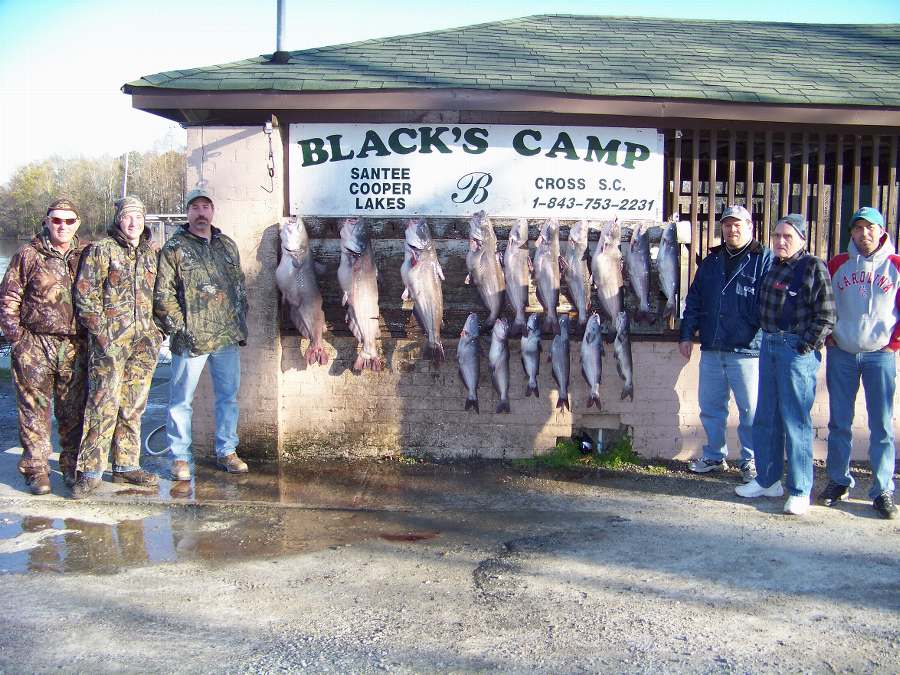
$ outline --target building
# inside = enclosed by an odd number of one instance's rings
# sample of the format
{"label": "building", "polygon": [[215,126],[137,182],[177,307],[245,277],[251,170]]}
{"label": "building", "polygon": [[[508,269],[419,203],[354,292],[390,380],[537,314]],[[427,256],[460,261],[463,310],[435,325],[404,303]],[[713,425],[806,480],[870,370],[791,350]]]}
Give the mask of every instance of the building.
{"label": "building", "polygon": [[[547,15],[258,57],[232,63],[146,76],[124,86],[135,107],[180,122],[188,128],[188,185],[203,184],[216,195],[217,224],[239,241],[251,296],[251,341],[244,353],[241,432],[244,448],[272,457],[293,453],[410,451],[445,455],[516,456],[542,450],[578,428],[631,431],[636,449],[646,455],[688,457],[703,441],[696,401],[696,359],[685,365],[678,355],[672,331],[660,324],[644,328],[634,341],[635,401],[621,401],[611,354],[604,359],[603,412],[587,414],[576,352],[573,348],[573,414],[557,413],[548,366],[541,372],[542,398],[526,400],[513,349],[512,415],[463,413],[464,394],[452,361],[436,372],[420,359],[414,326],[400,299],[403,223],[409,210],[381,211],[370,219],[379,258],[383,349],[390,368],[379,375],[349,373],[356,343],[346,330],[334,275],[338,245],[338,211],[298,212],[311,192],[330,189],[305,168],[366,149],[341,145],[354,128],[409,129],[416,133],[463,137],[471,128],[568,130],[655,130],[660,137],[661,163],[653,190],[657,219],[689,220],[692,234],[684,252],[683,289],[698,259],[717,241],[716,221],[725,203],[747,203],[763,240],[780,213],[802,212],[811,220],[811,251],[826,258],[846,241],[846,219],[859,204],[875,204],[885,213],[896,242],[898,214],[897,165],[900,128],[900,26],[792,24]],[[302,216],[328,270],[322,279],[331,348],[337,360],[327,368],[305,367],[296,337],[281,311],[273,273],[279,253],[277,222],[291,214]],[[444,333],[451,347],[466,312],[480,307],[474,290],[462,286],[467,219],[457,212],[428,213],[448,279],[444,286],[448,309]],[[827,432],[827,399],[823,380],[814,413],[820,455]],[[412,138],[407,134],[389,149],[401,167]],[[558,138],[552,149],[565,160],[586,159],[574,151]],[[499,239],[513,216],[539,217],[537,212],[509,213],[497,219]],[[493,401],[485,363],[480,388],[485,401]],[[561,211],[561,221],[582,215]],[[519,171],[516,158],[503,166]],[[862,406],[856,424],[866,424]]]}

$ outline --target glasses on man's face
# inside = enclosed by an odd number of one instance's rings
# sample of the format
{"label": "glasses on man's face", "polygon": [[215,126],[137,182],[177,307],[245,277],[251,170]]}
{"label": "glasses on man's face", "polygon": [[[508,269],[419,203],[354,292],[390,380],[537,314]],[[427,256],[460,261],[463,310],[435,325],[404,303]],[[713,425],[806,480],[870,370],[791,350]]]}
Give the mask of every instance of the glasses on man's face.
{"label": "glasses on man's face", "polygon": [[68,218],[50,217],[52,224],[57,225],[65,224],[70,226],[75,224],[77,222],[77,218]]}

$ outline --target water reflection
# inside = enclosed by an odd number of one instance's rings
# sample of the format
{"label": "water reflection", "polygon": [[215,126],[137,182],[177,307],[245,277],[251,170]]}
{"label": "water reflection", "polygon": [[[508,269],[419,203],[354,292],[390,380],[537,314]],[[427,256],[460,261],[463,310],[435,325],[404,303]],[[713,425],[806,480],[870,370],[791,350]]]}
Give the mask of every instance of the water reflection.
{"label": "water reflection", "polygon": [[14,541],[31,533],[45,531],[48,535],[26,550],[0,553],[0,573],[22,573],[26,572],[112,574],[131,567],[178,561],[199,560],[213,565],[237,559],[266,558],[339,547],[375,539],[391,542],[420,542],[440,536],[435,522],[407,514],[384,514],[351,512],[263,509],[233,511],[190,505],[185,507],[173,506],[158,514],[135,520],[124,520],[113,525],[70,518],[58,519],[19,515],[11,513],[0,514],[0,543]]}

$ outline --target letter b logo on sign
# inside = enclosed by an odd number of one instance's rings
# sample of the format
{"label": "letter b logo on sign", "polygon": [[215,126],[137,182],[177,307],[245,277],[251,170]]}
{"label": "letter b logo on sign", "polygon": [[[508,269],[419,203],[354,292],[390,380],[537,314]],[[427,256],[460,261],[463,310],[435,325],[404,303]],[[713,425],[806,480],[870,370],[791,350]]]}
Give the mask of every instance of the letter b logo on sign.
{"label": "letter b logo on sign", "polygon": [[[492,176],[488,173],[480,172],[473,172],[463,175],[457,182],[456,187],[460,192],[455,192],[451,194],[451,199],[456,203],[463,203],[470,202],[476,205],[483,203],[488,196],[487,186],[491,184],[492,180]],[[461,199],[461,192],[465,195]]]}

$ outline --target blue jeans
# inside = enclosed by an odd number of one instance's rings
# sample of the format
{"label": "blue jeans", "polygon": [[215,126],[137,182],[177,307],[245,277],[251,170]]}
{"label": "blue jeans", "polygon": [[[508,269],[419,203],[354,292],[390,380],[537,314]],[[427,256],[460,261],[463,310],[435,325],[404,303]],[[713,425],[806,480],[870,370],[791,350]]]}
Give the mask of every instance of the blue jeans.
{"label": "blue jeans", "polygon": [[195,390],[204,366],[209,363],[215,398],[214,411],[216,424],[215,449],[216,455],[221,458],[234,453],[238,443],[237,427],[239,414],[237,397],[240,381],[240,364],[239,349],[237,345],[230,345],[211,353],[197,356],[173,353],[171,363],[170,400],[167,421],[167,433],[168,445],[174,460],[191,461],[191,440],[192,402]]}
{"label": "blue jeans", "polygon": [[740,459],[742,464],[754,458],[752,439],[752,427],[757,404],[758,367],[759,357],[734,352],[703,350],[700,357],[699,374],[699,394],[700,419],[707,436],[707,443],[703,449],[703,458],[713,461],[723,460],[727,457],[726,435],[728,412],[729,392],[733,392],[739,415],[738,437],[741,446]]}
{"label": "blue jeans", "polygon": [[821,353],[814,350],[801,355],[796,352],[800,337],[794,334],[782,332],[772,333],[764,332],[760,353],[758,403],[753,428],[753,445],[756,457],[757,481],[760,486],[767,488],[779,481],[784,471],[785,453],[787,457],[787,491],[794,496],[809,495],[813,484],[812,445],[813,434],[811,412],[816,390],[816,375],[821,363]]}
{"label": "blue jeans", "polygon": [[864,390],[870,435],[869,444],[869,460],[873,473],[873,481],[869,496],[872,500],[884,491],[894,491],[893,475],[895,464],[895,451],[892,419],[896,372],[895,353],[888,351],[851,354],[835,346],[827,348],[826,378],[830,401],[827,471],[830,481],[853,488],[855,483],[849,472],[852,438],[851,428],[855,411],[855,403],[861,378]]}

